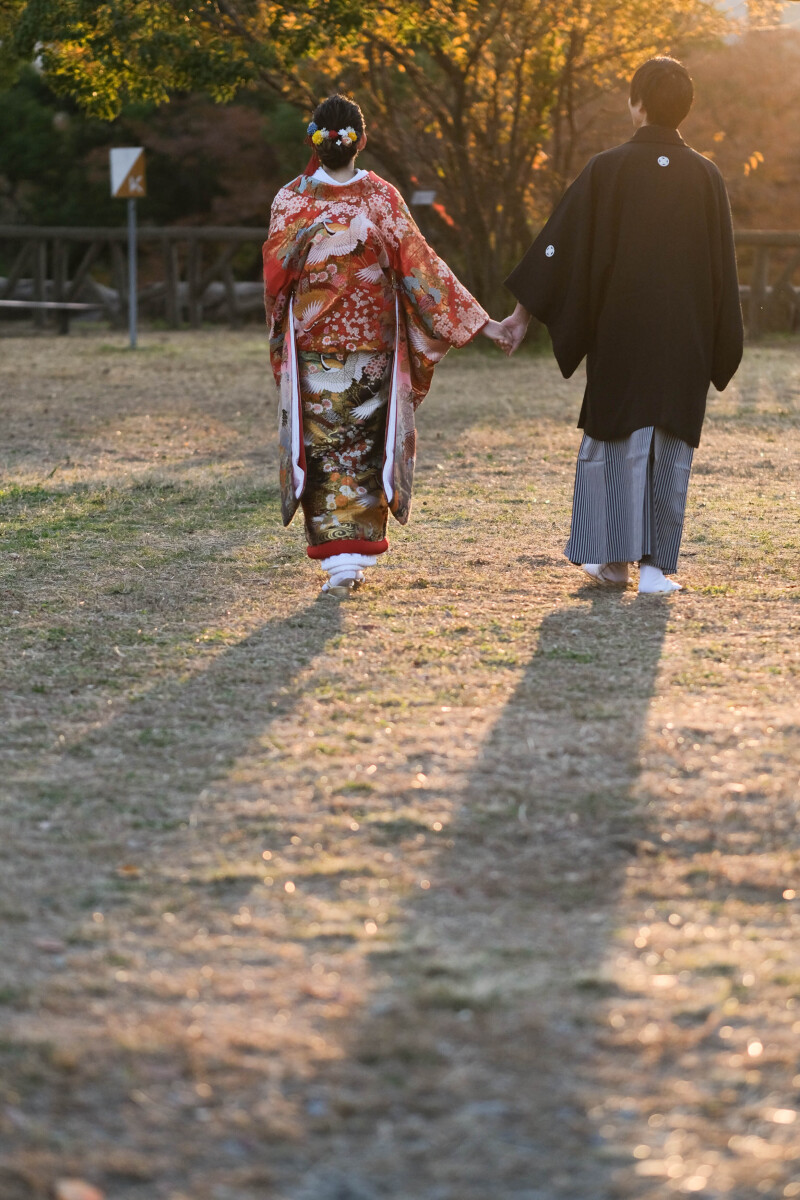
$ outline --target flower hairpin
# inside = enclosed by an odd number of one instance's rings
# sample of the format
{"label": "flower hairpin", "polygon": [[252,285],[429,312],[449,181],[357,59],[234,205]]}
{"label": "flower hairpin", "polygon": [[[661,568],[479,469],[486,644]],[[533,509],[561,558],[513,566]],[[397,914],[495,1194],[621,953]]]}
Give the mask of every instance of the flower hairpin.
{"label": "flower hairpin", "polygon": [[312,143],[319,148],[326,140],[333,141],[336,146],[351,146],[358,141],[358,135],[352,127],[348,127],[337,130],[320,129],[312,120],[307,127],[307,133]]}

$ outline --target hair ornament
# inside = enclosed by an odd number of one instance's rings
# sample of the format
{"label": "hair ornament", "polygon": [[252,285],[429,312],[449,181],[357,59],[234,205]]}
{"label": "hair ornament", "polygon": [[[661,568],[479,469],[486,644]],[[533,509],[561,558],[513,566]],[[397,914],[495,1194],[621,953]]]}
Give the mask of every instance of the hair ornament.
{"label": "hair ornament", "polygon": [[312,121],[307,128],[307,133],[312,143],[317,147],[321,146],[326,140],[334,141],[336,146],[353,146],[358,140],[358,135],[352,126],[336,130],[321,129]]}

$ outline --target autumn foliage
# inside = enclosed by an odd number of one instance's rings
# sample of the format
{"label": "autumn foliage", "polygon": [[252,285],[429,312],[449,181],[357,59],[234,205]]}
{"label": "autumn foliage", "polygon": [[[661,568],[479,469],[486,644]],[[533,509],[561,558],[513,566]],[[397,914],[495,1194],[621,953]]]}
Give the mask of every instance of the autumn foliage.
{"label": "autumn foliage", "polygon": [[[712,0],[678,0],[666,6],[654,0],[402,0],[386,5],[370,0],[307,0],[291,6],[256,0],[207,0],[199,5],[172,0],[114,0],[101,6],[86,0],[7,0],[5,11],[15,10],[14,36],[1,41],[8,71],[12,44],[21,58],[38,48],[47,81],[93,115],[110,120],[133,102],[162,106],[152,134],[165,150],[173,135],[163,109],[167,101],[185,111],[187,92],[203,93],[216,102],[246,97],[250,115],[233,119],[231,109],[205,107],[207,128],[193,130],[188,142],[225,147],[226,176],[213,220],[253,221],[253,200],[266,204],[277,181],[253,152],[254,110],[268,96],[296,107],[298,150],[307,116],[319,98],[338,88],[353,92],[366,113],[370,141],[364,160],[409,193],[417,187],[437,192],[434,206],[419,212],[426,233],[455,264],[470,289],[488,303],[498,296],[507,267],[518,257],[564,187],[592,153],[631,135],[625,103],[627,80],[635,66],[654,53],[672,52],[688,59],[699,97],[684,130],[690,143],[719,163],[729,185],[739,226],[797,226],[796,201],[800,170],[800,131],[785,115],[797,111],[800,98],[800,38],[789,31],[758,30],[732,41],[721,36],[732,29]],[[236,130],[249,132],[241,146],[247,171],[235,162]],[[242,214],[236,218],[238,180],[243,183]],[[755,24],[767,22],[767,9],[751,16]],[[180,133],[174,151],[187,141]]]}
{"label": "autumn foliage", "polygon": [[302,63],[283,88],[310,100],[336,83],[356,92],[369,113],[371,145],[376,156],[406,191],[416,175],[423,187],[434,188],[444,211],[431,220],[439,243],[458,259],[465,281],[476,294],[488,300],[497,295],[508,266],[528,244],[534,230],[578,166],[583,115],[601,93],[614,88],[648,55],[708,42],[724,29],[718,8],[704,0],[682,0],[669,6],[647,0],[565,3],[554,0],[509,0],[488,4],[472,0],[416,0],[383,8],[355,42]]}
{"label": "autumn foliage", "polygon": [[737,42],[697,56],[691,64],[699,94],[698,103],[686,126],[686,136],[697,149],[713,158],[726,178],[737,224],[742,228],[800,229],[800,33],[783,31],[752,33]]}

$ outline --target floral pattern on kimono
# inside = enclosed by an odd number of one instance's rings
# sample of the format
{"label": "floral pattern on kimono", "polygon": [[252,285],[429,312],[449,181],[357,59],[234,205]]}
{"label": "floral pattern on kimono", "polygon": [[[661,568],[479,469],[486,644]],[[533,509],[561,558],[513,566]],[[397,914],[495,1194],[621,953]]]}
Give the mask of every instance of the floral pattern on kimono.
{"label": "floral pattern on kimono", "polygon": [[[341,188],[303,175],[279,191],[273,203],[269,233],[263,248],[265,295],[272,368],[281,391],[280,422],[282,509],[286,525],[293,517],[308,479],[302,439],[296,426],[302,427],[298,354],[313,353],[343,356],[366,351],[393,353],[392,382],[387,420],[383,486],[393,515],[403,524],[409,518],[416,445],[414,411],[429,390],[435,365],[451,347],[467,344],[488,320],[488,315],[426,242],[397,189],[371,172]],[[289,311],[293,313],[293,330],[289,330]]]}

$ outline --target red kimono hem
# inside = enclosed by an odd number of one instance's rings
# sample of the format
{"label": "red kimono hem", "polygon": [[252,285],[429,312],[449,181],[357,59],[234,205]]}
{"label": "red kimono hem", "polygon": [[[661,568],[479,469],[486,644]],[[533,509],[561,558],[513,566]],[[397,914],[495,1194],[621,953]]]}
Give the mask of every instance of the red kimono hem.
{"label": "red kimono hem", "polygon": [[369,555],[378,555],[387,551],[389,547],[389,541],[385,538],[376,542],[360,539],[344,539],[317,545],[309,545],[306,550],[310,558],[323,560],[335,555],[347,553]]}

